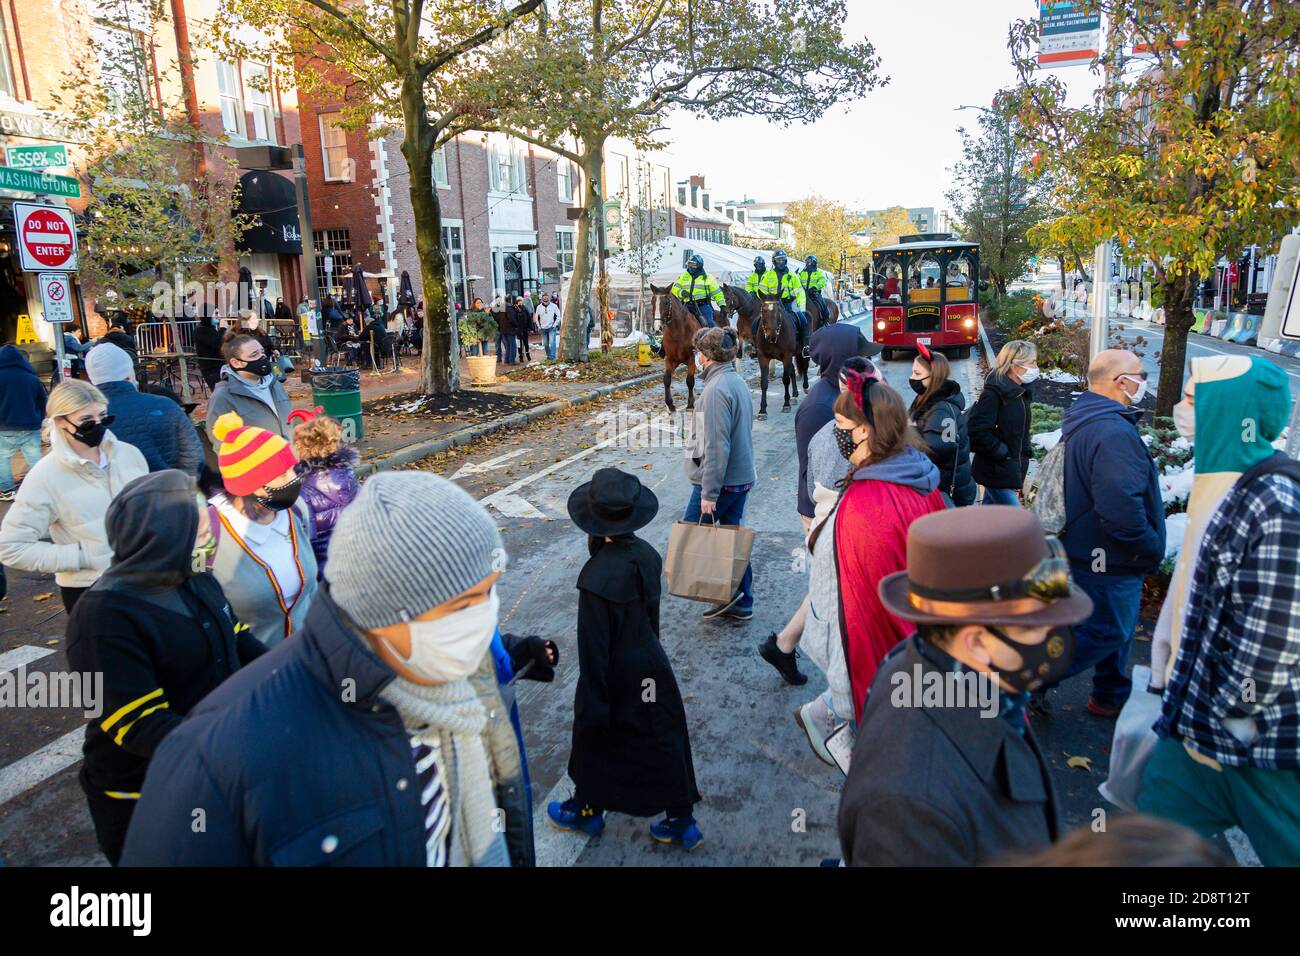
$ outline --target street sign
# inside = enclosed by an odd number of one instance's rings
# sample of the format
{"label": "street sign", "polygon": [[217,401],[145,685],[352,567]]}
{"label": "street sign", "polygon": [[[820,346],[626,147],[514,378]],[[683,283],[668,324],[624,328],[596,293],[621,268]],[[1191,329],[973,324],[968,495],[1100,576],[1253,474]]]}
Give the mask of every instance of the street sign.
{"label": "street sign", "polygon": [[1083,12],[1073,2],[1040,2],[1039,54],[1037,58],[1039,67],[1058,67],[1089,63],[1098,54],[1100,47],[1100,14]]}
{"label": "street sign", "polygon": [[29,272],[52,271],[75,271],[77,267],[77,247],[74,214],[70,208],[15,202],[13,208],[22,269]]}
{"label": "street sign", "polygon": [[50,174],[44,171],[35,171],[28,169],[21,169],[5,166],[0,168],[0,189],[32,193],[46,194],[69,198],[77,198],[81,194],[80,183],[77,178]]}
{"label": "street sign", "polygon": [[35,344],[39,341],[32,321],[29,315],[25,314],[19,314],[17,318],[17,325],[15,339],[16,344]]}
{"label": "street sign", "polygon": [[68,165],[67,146],[60,144],[55,145],[23,146],[11,146],[4,148],[7,167],[18,169],[44,169],[48,167],[63,167]]}
{"label": "street sign", "polygon": [[73,323],[72,297],[70,277],[65,273],[40,273],[38,279],[44,312],[44,321],[54,324]]}

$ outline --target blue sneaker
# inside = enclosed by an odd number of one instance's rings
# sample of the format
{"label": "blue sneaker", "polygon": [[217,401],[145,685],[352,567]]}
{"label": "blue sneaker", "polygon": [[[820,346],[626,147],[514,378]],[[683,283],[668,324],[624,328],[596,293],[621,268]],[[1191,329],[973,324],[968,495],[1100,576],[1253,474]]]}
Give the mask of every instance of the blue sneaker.
{"label": "blue sneaker", "polygon": [[665,818],[651,825],[650,830],[652,837],[658,842],[666,844],[677,844],[689,851],[695,849],[702,841],[703,837],[693,817],[671,818]]}
{"label": "blue sneaker", "polygon": [[603,811],[597,811],[588,806],[579,804],[574,797],[562,802],[553,801],[548,804],[547,813],[551,824],[561,830],[582,832],[594,837],[601,834],[605,826]]}

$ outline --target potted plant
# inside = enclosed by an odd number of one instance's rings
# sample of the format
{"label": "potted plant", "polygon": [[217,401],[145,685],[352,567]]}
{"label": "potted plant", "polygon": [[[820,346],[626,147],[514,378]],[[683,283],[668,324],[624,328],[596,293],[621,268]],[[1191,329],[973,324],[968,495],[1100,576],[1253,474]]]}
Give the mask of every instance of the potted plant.
{"label": "potted plant", "polygon": [[487,347],[487,343],[495,338],[497,331],[496,321],[485,311],[466,311],[459,319],[458,328],[460,339],[471,348],[468,360],[472,384],[492,384],[495,380],[496,356]]}

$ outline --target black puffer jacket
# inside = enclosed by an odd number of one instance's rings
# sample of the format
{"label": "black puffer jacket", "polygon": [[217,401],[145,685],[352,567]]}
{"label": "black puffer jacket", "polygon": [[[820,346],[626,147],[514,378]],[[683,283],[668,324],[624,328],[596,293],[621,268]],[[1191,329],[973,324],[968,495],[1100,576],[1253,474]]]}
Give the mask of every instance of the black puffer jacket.
{"label": "black puffer jacket", "polygon": [[963,414],[966,404],[965,398],[958,383],[950,378],[935,396],[923,407],[918,407],[922,399],[918,397],[914,402],[910,412],[912,420],[929,446],[928,455],[940,471],[939,489],[950,497],[956,506],[966,506],[974,503],[977,487],[972,475],[970,460],[970,444],[966,420]]}
{"label": "black puffer jacket", "polygon": [[996,371],[987,378],[983,392],[971,411],[968,420],[969,443],[974,455],[972,474],[975,481],[986,487],[1001,489],[1021,489],[1032,455],[1030,439],[1031,389]]}

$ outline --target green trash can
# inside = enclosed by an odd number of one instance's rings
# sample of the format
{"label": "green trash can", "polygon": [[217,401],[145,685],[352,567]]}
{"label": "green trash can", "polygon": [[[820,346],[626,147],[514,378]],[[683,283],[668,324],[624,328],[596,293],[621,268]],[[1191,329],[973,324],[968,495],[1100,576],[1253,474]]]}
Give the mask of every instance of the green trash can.
{"label": "green trash can", "polygon": [[355,368],[321,368],[311,373],[313,403],[323,409],[324,413],[338,420],[342,424],[345,440],[352,442],[359,441],[364,435],[360,383],[360,370]]}

